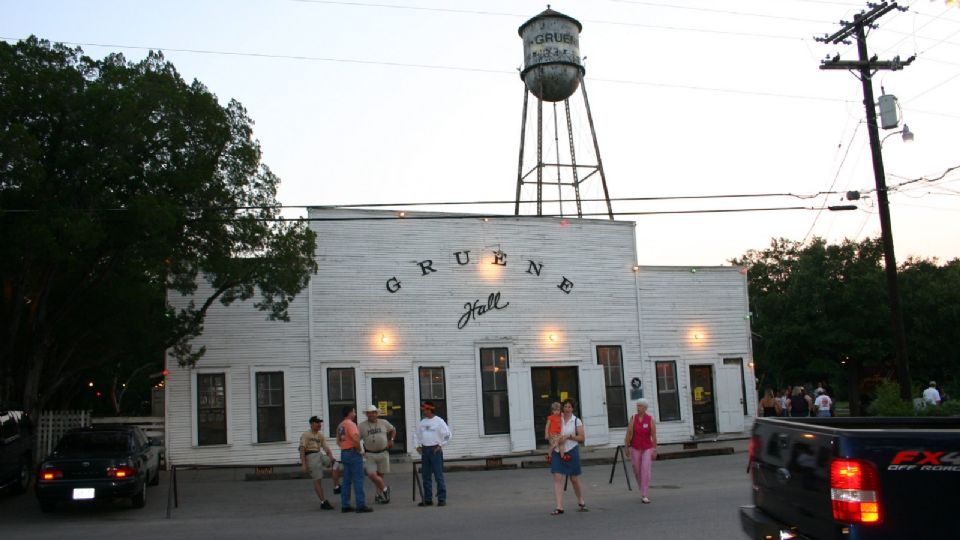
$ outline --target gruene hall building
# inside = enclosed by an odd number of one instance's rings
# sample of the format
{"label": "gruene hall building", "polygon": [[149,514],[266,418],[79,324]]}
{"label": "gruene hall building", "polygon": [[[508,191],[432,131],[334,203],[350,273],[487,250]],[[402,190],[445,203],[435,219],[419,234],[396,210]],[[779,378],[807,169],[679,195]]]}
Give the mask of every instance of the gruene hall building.
{"label": "gruene hall building", "polygon": [[[373,403],[398,430],[394,452],[414,455],[411,443],[421,401],[431,400],[454,434],[447,457],[485,456],[529,453],[546,444],[542,437],[550,403],[572,397],[585,424],[587,447],[620,445],[635,398],[649,398],[661,443],[748,433],[756,410],[745,270],[734,267],[691,268],[637,266],[635,223],[599,220],[423,213],[312,207],[308,215],[319,238],[315,253],[320,270],[290,306],[290,322],[272,322],[249,301],[210,308],[203,333],[195,342],[208,350],[195,368],[181,368],[168,358],[166,386],[167,457],[174,464],[278,464],[296,462],[298,439],[313,414],[325,419],[324,431],[332,435],[345,404],[361,409]],[[170,303],[179,307],[192,299],[171,294]],[[210,291],[202,285],[197,298]]]}

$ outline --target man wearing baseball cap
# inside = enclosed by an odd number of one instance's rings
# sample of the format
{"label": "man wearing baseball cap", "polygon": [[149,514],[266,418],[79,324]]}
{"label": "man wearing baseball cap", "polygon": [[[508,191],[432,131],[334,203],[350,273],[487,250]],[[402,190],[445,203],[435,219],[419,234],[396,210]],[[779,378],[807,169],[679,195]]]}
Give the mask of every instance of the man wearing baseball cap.
{"label": "man wearing baseball cap", "polygon": [[389,451],[393,446],[396,435],[396,430],[392,424],[385,419],[380,419],[378,406],[370,405],[365,410],[366,420],[361,422],[358,427],[366,454],[364,465],[365,472],[377,489],[375,502],[385,504],[390,502],[390,490],[385,481],[385,474],[390,472],[390,462]]}
{"label": "man wearing baseball cap", "polygon": [[324,435],[321,430],[323,420],[313,415],[309,420],[310,429],[301,435],[299,449],[302,472],[309,473],[313,481],[314,489],[321,502],[320,508],[324,510],[330,510],[334,508],[325,497],[322,485],[323,470],[332,466],[335,460]]}
{"label": "man wearing baseball cap", "polygon": [[446,490],[443,472],[443,458],[442,447],[448,443],[452,435],[448,426],[442,418],[435,415],[435,405],[429,401],[424,401],[421,406],[423,417],[419,423],[414,435],[414,441],[417,452],[422,455],[422,463],[421,467],[423,490],[423,499],[417,506],[432,506],[432,481],[431,476],[436,478],[438,506],[446,506]]}

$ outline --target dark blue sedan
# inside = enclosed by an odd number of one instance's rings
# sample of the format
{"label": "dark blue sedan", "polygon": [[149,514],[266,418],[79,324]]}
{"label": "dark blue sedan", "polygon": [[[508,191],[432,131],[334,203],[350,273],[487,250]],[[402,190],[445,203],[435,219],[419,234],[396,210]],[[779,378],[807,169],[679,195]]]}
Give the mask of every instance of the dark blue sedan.
{"label": "dark blue sedan", "polygon": [[54,451],[39,467],[35,491],[43,512],[54,511],[58,502],[80,502],[121,498],[129,499],[134,508],[141,508],[146,505],[147,485],[156,485],[159,481],[160,448],[138,427],[118,425],[98,425],[69,431],[62,438]]}

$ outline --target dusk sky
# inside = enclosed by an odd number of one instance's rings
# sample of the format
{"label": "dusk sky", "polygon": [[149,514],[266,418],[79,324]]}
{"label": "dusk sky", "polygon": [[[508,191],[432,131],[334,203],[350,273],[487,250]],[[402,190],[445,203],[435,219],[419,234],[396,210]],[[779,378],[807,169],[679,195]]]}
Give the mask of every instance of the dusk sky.
{"label": "dusk sky", "polygon": [[[142,0],[30,1],[0,0],[0,38],[10,42],[30,36],[81,46],[93,58],[121,51],[129,60],[141,60],[150,49],[160,49],[187,80],[199,79],[224,103],[235,98],[248,109],[267,164],[282,179],[279,200],[289,206],[468,201],[512,201],[515,195],[523,89],[517,70],[524,60],[517,27],[547,7],[545,2],[518,0],[337,2],[316,0]],[[720,265],[750,249],[763,249],[774,236],[800,241],[817,235],[834,242],[880,235],[860,81],[848,72],[819,70],[823,57],[856,60],[856,47],[824,45],[813,38],[834,32],[867,4],[851,0],[567,0],[550,6],[581,21],[580,52],[586,56],[586,82],[614,211],[626,213],[856,204],[856,211],[791,210],[617,217],[636,221],[639,263],[649,265]],[[875,75],[874,92],[896,94],[915,141],[907,144],[891,129],[883,145],[898,262],[912,257],[960,258],[960,169],[957,130],[960,119],[960,8],[942,0],[907,0],[908,11],[886,14],[868,37],[870,53],[885,59],[918,55],[912,66]],[[428,210],[513,214],[513,204],[433,207]],[[795,196],[627,201],[623,198],[771,194]],[[581,97],[571,98],[577,124],[583,121]],[[599,183],[585,184],[584,198],[600,196]],[[590,145],[589,130],[578,130],[577,144]],[[860,190],[862,199],[848,203],[842,193]],[[286,215],[305,215],[303,208],[291,208]]]}

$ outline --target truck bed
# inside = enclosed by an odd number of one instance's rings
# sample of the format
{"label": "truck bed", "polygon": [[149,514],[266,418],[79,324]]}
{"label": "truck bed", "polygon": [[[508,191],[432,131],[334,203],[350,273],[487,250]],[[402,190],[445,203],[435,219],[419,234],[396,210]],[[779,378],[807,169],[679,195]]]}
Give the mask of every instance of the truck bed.
{"label": "truck bed", "polygon": [[[776,524],[780,529],[793,531],[801,537],[824,539],[890,539],[935,537],[948,538],[960,537],[956,511],[960,510],[960,418],[761,418],[755,423],[750,466],[755,507],[742,517]],[[873,464],[879,479],[877,494],[879,515],[876,523],[853,524],[835,520],[831,495],[831,463],[843,459],[859,459]]]}

